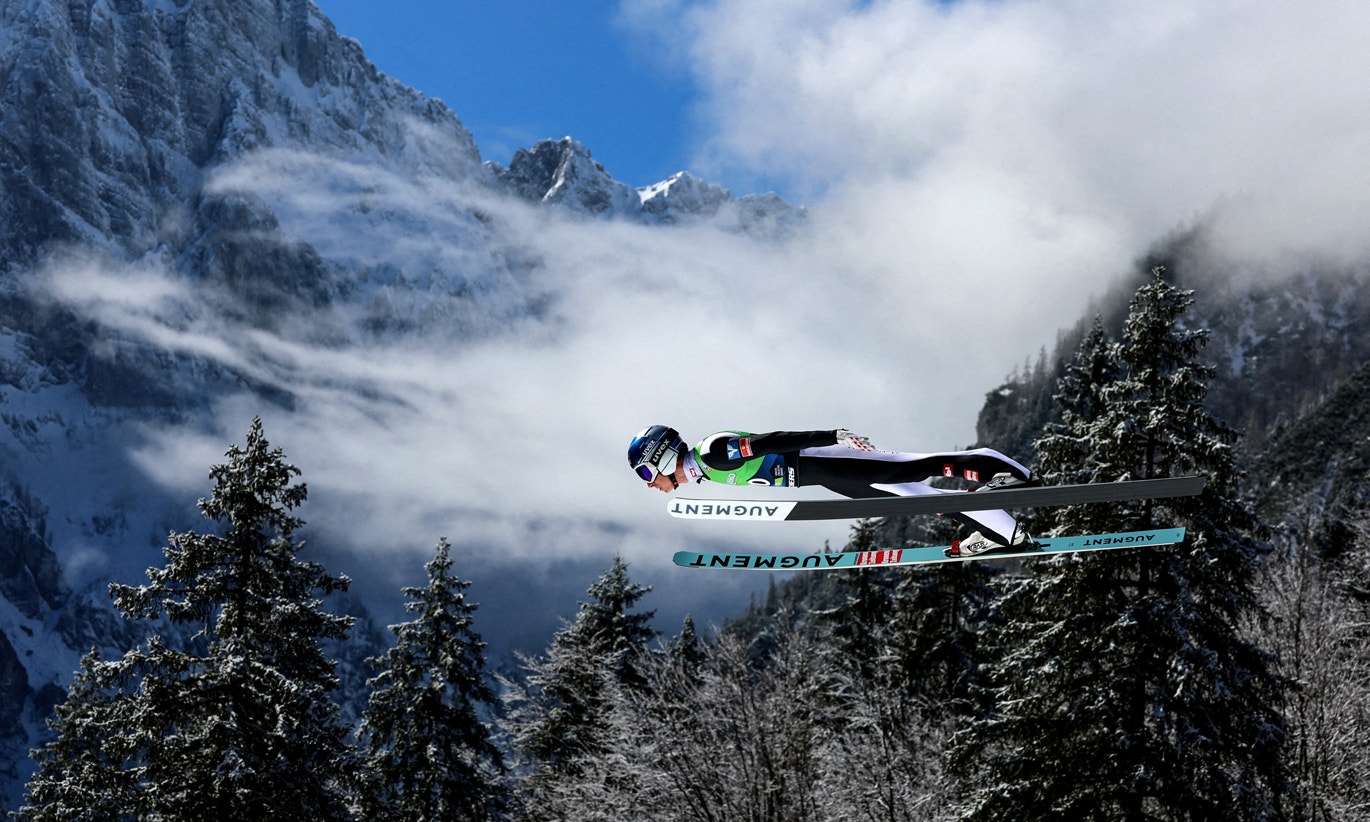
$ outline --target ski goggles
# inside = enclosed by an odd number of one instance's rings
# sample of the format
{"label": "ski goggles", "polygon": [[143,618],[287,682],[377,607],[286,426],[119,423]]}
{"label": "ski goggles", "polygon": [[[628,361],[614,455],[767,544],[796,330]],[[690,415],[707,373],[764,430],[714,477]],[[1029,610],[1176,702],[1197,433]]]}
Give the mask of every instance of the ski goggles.
{"label": "ski goggles", "polygon": [[[667,446],[666,448],[659,447],[651,450],[640,462],[633,466],[637,475],[647,483],[653,482],[658,476],[673,474],[678,462],[678,455]],[[663,468],[658,465],[658,461],[668,462],[668,467]]]}

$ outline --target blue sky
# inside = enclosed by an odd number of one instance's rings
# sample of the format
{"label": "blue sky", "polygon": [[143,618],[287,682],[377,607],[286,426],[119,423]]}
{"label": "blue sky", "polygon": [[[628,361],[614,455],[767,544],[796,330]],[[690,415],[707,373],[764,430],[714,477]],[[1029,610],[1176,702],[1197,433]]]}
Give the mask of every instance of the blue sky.
{"label": "blue sky", "polygon": [[543,138],[573,137],[584,143],[616,179],[634,186],[648,185],[689,167],[693,86],[690,76],[673,71],[625,28],[617,24],[617,0],[517,0],[511,3],[462,0],[315,0],[341,33],[358,40],[371,60],[382,71],[432,97],[442,98],[472,132],[484,158],[506,164],[515,150]]}

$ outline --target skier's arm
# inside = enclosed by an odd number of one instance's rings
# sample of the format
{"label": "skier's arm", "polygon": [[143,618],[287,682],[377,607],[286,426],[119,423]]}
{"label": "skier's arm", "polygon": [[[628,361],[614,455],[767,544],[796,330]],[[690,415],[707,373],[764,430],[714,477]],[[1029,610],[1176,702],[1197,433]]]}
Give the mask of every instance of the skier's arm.
{"label": "skier's arm", "polygon": [[838,444],[837,430],[790,432],[780,431],[751,435],[746,437],[720,436],[711,439],[707,444],[707,449],[701,455],[709,466],[720,469],[727,469],[753,457],[797,452],[806,448],[830,446]]}
{"label": "skier's arm", "polygon": [[830,446],[839,443],[837,430],[822,431],[790,432],[779,431],[753,435],[747,438],[752,456],[792,452],[807,448]]}

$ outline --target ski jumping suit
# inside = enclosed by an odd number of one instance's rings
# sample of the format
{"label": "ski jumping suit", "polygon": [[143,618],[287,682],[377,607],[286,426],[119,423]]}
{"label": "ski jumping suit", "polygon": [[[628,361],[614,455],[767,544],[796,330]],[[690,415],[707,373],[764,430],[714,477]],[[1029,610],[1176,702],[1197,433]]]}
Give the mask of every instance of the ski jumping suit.
{"label": "ski jumping suit", "polygon": [[[977,483],[988,482],[996,473],[1007,472],[1024,481],[1030,477],[1030,470],[991,448],[927,454],[861,450],[837,444],[836,430],[800,432],[773,432],[755,435],[739,431],[721,431],[702,440],[685,458],[686,476],[697,482],[708,480],[725,484],[781,487],[820,486],[847,497],[897,496],[965,492],[935,488],[922,482],[934,476],[960,478]],[[1012,541],[1017,521],[1004,510],[985,510],[946,515],[981,531],[985,536],[1006,545]]]}

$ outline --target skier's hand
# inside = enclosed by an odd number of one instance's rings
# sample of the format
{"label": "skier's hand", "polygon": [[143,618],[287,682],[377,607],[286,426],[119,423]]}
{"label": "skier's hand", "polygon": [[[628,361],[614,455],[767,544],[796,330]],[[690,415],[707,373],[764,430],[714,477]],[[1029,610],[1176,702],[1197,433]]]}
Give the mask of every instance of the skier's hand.
{"label": "skier's hand", "polygon": [[875,450],[868,439],[861,435],[856,434],[849,430],[843,429],[836,430],[837,440],[837,444],[858,450],[869,451]]}

